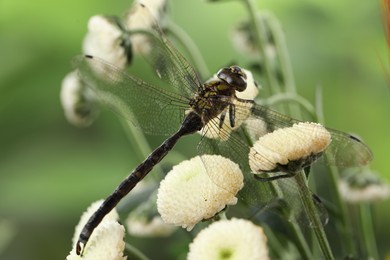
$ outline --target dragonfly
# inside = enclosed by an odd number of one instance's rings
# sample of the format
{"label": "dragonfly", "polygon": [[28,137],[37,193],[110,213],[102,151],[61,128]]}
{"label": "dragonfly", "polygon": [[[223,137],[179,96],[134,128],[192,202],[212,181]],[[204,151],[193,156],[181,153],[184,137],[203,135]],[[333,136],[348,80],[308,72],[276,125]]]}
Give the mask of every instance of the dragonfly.
{"label": "dragonfly", "polygon": [[[196,150],[200,155],[209,154],[219,154],[239,164],[244,174],[245,183],[241,198],[265,205],[276,195],[259,182],[254,179],[248,162],[250,158],[249,150],[253,142],[250,137],[250,133],[258,133],[260,123],[265,133],[291,126],[299,121],[255,103],[255,101],[238,98],[237,93],[245,91],[247,84],[247,74],[238,66],[225,67],[218,71],[216,79],[203,83],[196,71],[166,37],[156,22],[149,31],[143,35],[148,51],[144,56],[161,82],[159,88],[96,57],[89,55],[76,57],[74,63],[83,82],[94,91],[100,102],[106,105],[121,117],[131,122],[146,134],[168,135],[167,139],[159,146],[140,164],[133,170],[105,200],[99,208],[90,218],[81,231],[76,248],[77,254],[81,255],[92,233],[106,215],[163,159],[182,137],[200,133],[200,140]],[[364,165],[371,160],[372,154],[368,146],[354,136],[336,130],[328,129],[331,135],[332,141],[326,150],[328,155],[327,160],[333,165],[348,167]],[[219,167],[204,162],[207,172],[212,173],[213,167]],[[281,174],[272,177],[272,181],[290,176],[290,174]],[[140,8],[144,10],[146,15],[150,15],[146,7],[141,4]],[[216,184],[228,190],[221,182]]]}

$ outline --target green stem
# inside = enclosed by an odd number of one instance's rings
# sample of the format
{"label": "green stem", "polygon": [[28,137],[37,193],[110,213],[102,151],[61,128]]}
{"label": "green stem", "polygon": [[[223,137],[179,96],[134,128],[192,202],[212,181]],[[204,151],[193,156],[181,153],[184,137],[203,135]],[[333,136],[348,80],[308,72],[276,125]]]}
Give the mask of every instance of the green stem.
{"label": "green stem", "polygon": [[[264,101],[264,105],[268,106],[272,106],[278,103],[285,102],[285,101],[290,102],[295,102],[301,106],[303,108],[310,114],[314,121],[316,121],[316,114],[315,109],[311,103],[307,100],[301,96],[294,93],[279,93],[272,96],[271,96]],[[296,114],[293,115],[296,116]]]}
{"label": "green stem", "polygon": [[[268,25],[274,40],[277,56],[279,60],[280,68],[282,75],[284,86],[284,91],[288,93],[295,94],[297,93],[295,83],[292,67],[287,47],[285,36],[281,26],[279,22],[272,14],[268,13],[262,14],[266,17]],[[290,104],[288,108],[292,115],[293,115],[297,118],[301,118],[301,113],[298,107],[294,104]]]}
{"label": "green stem", "polygon": [[264,66],[266,74],[266,78],[268,82],[270,90],[274,93],[278,93],[282,91],[281,90],[276,78],[274,71],[273,73],[272,64],[270,58],[266,52],[264,47],[268,45],[267,37],[264,23],[261,19],[257,19],[256,10],[255,6],[252,0],[242,0],[248,12],[254,35],[255,43],[260,54],[263,58],[264,62]]}
{"label": "green stem", "polygon": [[[352,255],[356,254],[356,249],[352,239],[351,238],[352,231],[353,229],[350,221],[347,221],[348,217],[348,212],[345,204],[340,195],[338,187],[339,173],[337,168],[328,166],[329,171],[328,172],[329,179],[330,181],[328,186],[330,191],[333,197],[333,202],[338,210],[338,215],[339,217],[336,223],[336,228],[338,232],[342,237],[341,242],[344,244],[343,249],[346,250],[345,255]],[[320,87],[317,87],[315,99],[316,101],[315,105],[317,118],[319,123],[323,125],[325,124],[323,111],[322,98],[322,92]],[[327,162],[327,154],[326,151],[324,155]],[[330,163],[327,164],[330,165]]]}
{"label": "green stem", "polygon": [[366,203],[363,203],[358,206],[359,208],[360,222],[359,220],[360,227],[362,234],[362,236],[367,254],[367,259],[379,259],[379,254],[378,254],[374,230],[373,225],[371,210],[370,204]]}
{"label": "green stem", "polygon": [[176,40],[180,42],[182,46],[186,49],[187,53],[190,55],[191,59],[195,64],[195,66],[199,72],[202,78],[204,79],[210,76],[210,73],[205,61],[204,60],[202,55],[200,51],[189,35],[180,27],[176,24],[171,21],[170,21],[167,27],[167,30]]}
{"label": "green stem", "polygon": [[299,187],[300,198],[301,198],[305,211],[310,223],[314,227],[313,229],[320,247],[322,253],[325,259],[334,259],[332,252],[319,216],[317,213],[317,210],[313,201],[312,194],[308,187],[306,182],[305,173],[302,171],[296,174],[294,178],[296,181]]}
{"label": "green stem", "polygon": [[313,259],[313,255],[312,254],[305,238],[303,235],[301,230],[298,224],[294,221],[295,222],[292,222],[290,226],[293,233],[298,242],[296,245],[298,248],[298,249],[300,252],[302,259],[310,260]]}
{"label": "green stem", "polygon": [[[135,149],[134,150],[137,154],[138,157],[142,160],[148,156],[151,152],[152,150],[147,141],[146,138],[140,130],[135,129],[135,127],[127,121],[121,118],[121,122],[125,131],[127,137],[132,145]],[[154,169],[154,170],[160,174],[164,173],[161,167],[160,164],[157,164]]]}
{"label": "green stem", "polygon": [[149,260],[149,258],[140,251],[140,250],[133,246],[128,243],[127,242],[125,247],[127,252],[128,252],[128,257],[129,255],[131,259],[145,260]]}

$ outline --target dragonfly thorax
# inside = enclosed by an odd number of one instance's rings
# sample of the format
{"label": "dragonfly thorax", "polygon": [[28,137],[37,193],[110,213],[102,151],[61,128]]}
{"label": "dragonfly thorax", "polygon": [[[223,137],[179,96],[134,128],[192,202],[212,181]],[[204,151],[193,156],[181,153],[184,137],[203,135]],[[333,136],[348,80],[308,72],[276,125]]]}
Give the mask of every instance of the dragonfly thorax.
{"label": "dragonfly thorax", "polygon": [[227,109],[232,112],[230,115],[230,120],[232,127],[234,124],[234,106],[232,100],[237,97],[235,96],[236,91],[244,91],[247,85],[246,80],[246,74],[237,66],[231,66],[220,70],[217,74],[218,79],[217,79],[204,83],[190,103],[191,108],[200,116],[204,125],[205,125],[211,120],[221,114],[226,114]]}

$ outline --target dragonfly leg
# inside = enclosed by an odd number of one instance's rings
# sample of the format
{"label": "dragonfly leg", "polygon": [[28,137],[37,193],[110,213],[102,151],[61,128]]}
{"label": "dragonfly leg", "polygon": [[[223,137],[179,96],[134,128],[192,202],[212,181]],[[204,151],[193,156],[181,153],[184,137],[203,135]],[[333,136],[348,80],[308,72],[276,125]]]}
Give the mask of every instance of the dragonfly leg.
{"label": "dragonfly leg", "polygon": [[236,108],[234,104],[229,104],[229,114],[230,126],[233,128],[235,125],[235,116]]}
{"label": "dragonfly leg", "polygon": [[274,176],[265,177],[261,177],[258,175],[254,175],[254,178],[259,181],[264,182],[272,181],[275,180],[280,179],[293,177],[295,176],[297,172],[288,172],[290,173],[286,173]]}

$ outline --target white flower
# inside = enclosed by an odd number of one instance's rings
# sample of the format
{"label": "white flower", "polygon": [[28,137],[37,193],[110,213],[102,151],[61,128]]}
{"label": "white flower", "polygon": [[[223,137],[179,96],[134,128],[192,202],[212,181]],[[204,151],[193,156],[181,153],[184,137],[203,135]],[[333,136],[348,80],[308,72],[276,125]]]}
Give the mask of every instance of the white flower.
{"label": "white flower", "polygon": [[[233,100],[233,104],[240,107],[237,111],[235,115],[235,123],[234,127],[231,127],[229,119],[230,115],[229,111],[226,111],[225,122],[222,126],[222,128],[218,127],[220,120],[220,116],[214,118],[207,123],[202,129],[199,133],[200,133],[208,138],[215,139],[227,140],[232,132],[240,127],[243,122],[250,116],[251,111],[252,103],[244,103]],[[260,86],[256,82],[254,78],[252,73],[248,70],[241,68],[246,75],[247,86],[245,90],[241,92],[236,91],[236,97],[247,100],[254,100],[258,94]],[[215,81],[220,80],[215,73],[207,82]]]}
{"label": "white flower", "polygon": [[269,260],[267,244],[267,239],[261,227],[255,225],[249,221],[241,219],[236,219],[234,218],[230,220],[222,220],[214,223],[201,231],[190,245],[190,250],[187,259],[190,260],[201,260],[205,259],[212,260],[226,259],[231,260],[239,260],[243,259],[248,260]]}
{"label": "white flower", "polygon": [[86,259],[90,259],[92,260],[99,259],[103,260],[108,259],[118,260],[127,259],[127,257],[123,255],[125,244],[124,240],[125,231],[124,227],[118,223],[119,216],[115,209],[105,216],[101,223],[96,227],[84,249],[84,253],[82,257],[76,254],[76,245],[80,232],[92,214],[96,211],[103,201],[103,200],[93,203],[81,217],[80,221],[76,227],[73,239],[73,249],[67,257],[66,260]]}
{"label": "white flower", "polygon": [[352,172],[347,173],[343,178],[339,180],[338,186],[339,190],[341,196],[345,201],[353,203],[366,202],[371,202],[383,200],[389,198],[390,194],[390,188],[388,184],[380,180],[379,176],[368,170],[363,170],[363,172],[354,173]]}
{"label": "white flower", "polygon": [[[157,205],[158,211],[165,222],[174,225],[181,226],[189,231],[193,228],[195,224],[202,220],[211,218],[227,206],[237,204],[237,199],[235,196],[239,190],[243,187],[243,175],[237,164],[221,156],[215,155],[204,155],[202,158],[198,156],[177,165],[172,169],[161,183],[158,192]],[[216,166],[212,169],[213,171],[210,177],[203,166],[202,159],[207,165],[212,163]]]}
{"label": "white flower", "polygon": [[250,150],[249,157],[249,163],[253,173],[260,173],[270,171],[280,171],[279,165],[286,166],[285,170],[295,171],[313,162],[327,147],[331,141],[331,135],[324,127],[319,124],[309,122],[305,123],[301,122],[290,127],[279,129],[271,133],[269,133],[259,138],[259,139]]}
{"label": "white flower", "polygon": [[63,109],[66,117],[69,122],[77,126],[81,126],[81,127],[90,125],[94,120],[98,114],[99,110],[95,101],[95,97],[91,90],[87,88],[78,76],[77,71],[73,71],[66,75],[62,82],[60,97]]}
{"label": "white flower", "polygon": [[[141,1],[139,0],[134,2],[134,4],[128,12],[125,17],[124,22],[128,30],[132,31],[137,30],[148,30],[157,24],[157,20],[160,24],[164,17],[164,12],[166,1],[164,0],[145,0]],[[144,35],[136,33],[138,34],[131,35],[131,41],[134,52],[142,54],[148,53],[149,49],[153,47],[148,42],[147,38]]]}
{"label": "white flower", "polygon": [[88,32],[83,41],[83,52],[86,54],[98,57],[120,68],[124,68],[129,61],[129,57],[131,52],[131,48],[128,42],[129,41],[120,27],[113,17],[108,17],[100,15],[95,15],[89,19],[88,26]]}
{"label": "white flower", "polygon": [[249,100],[254,100],[257,96],[259,92],[260,87],[261,88],[255,80],[251,71],[241,68],[246,75],[247,79],[246,78],[247,85],[246,89],[242,92],[240,92],[236,91],[236,96],[239,98]]}
{"label": "white flower", "polygon": [[134,236],[143,237],[166,237],[171,235],[177,228],[176,226],[170,225],[164,222],[160,216],[154,216],[151,220],[146,217],[147,216],[143,217],[130,215],[129,216],[126,221],[127,229],[128,233]]}
{"label": "white flower", "polygon": [[257,140],[261,137],[268,133],[267,124],[266,122],[257,118],[251,117],[250,117],[246,120],[245,121],[245,125],[248,131],[249,137],[250,135],[251,140]]}
{"label": "white flower", "polygon": [[127,228],[128,233],[134,236],[143,237],[166,237],[172,234],[177,228],[177,226],[171,225],[164,222],[159,214],[158,215],[156,202],[157,196],[157,192],[155,192],[151,195],[150,195],[148,200],[139,205],[136,209],[131,211],[126,220]]}
{"label": "white flower", "polygon": [[[249,21],[242,21],[233,28],[231,35],[231,39],[234,46],[238,51],[253,58],[258,59],[260,56],[259,50],[255,40],[255,36],[252,32],[251,25]],[[264,52],[268,59],[275,61],[277,54],[275,46],[271,37],[273,36],[269,23],[269,20],[272,20],[273,26],[280,26],[276,20],[271,13],[266,12],[262,12],[259,14],[257,14],[257,22],[263,24],[265,29],[268,42],[264,47]],[[278,30],[282,30],[281,28]]]}

